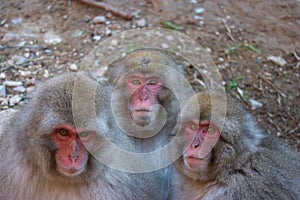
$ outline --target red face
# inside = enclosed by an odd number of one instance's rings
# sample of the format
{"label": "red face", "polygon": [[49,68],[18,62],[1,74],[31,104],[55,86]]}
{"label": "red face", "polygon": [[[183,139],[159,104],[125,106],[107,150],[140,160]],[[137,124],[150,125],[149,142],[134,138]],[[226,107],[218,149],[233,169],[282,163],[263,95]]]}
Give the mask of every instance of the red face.
{"label": "red face", "polygon": [[129,109],[132,119],[138,124],[142,126],[147,125],[150,121],[149,117],[150,112],[154,112],[153,111],[150,107],[158,103],[158,95],[160,92],[162,88],[162,82],[158,77],[141,75],[139,74],[134,74],[127,79],[127,86],[130,92],[131,96],[129,104]]}
{"label": "red face", "polygon": [[69,176],[74,176],[79,174],[85,170],[88,159],[88,152],[84,145],[90,145],[95,133],[93,131],[81,130],[77,130],[70,126],[66,125],[62,125],[55,129],[53,136],[54,141],[57,145],[58,149],[55,155],[57,170],[63,174]]}
{"label": "red face", "polygon": [[196,121],[189,121],[185,124],[184,133],[185,141],[187,141],[187,145],[185,151],[183,155],[185,165],[191,169],[200,169],[205,167],[209,164],[212,155],[211,151],[218,140],[220,135],[220,132],[217,126],[207,120],[200,122]]}

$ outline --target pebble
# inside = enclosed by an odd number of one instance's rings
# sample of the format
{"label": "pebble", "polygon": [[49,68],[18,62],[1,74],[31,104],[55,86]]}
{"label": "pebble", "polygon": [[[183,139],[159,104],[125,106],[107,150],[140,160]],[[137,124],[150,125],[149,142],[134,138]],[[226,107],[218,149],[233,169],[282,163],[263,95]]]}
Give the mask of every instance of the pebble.
{"label": "pebble", "polygon": [[60,43],[62,42],[62,38],[61,40],[60,36],[56,35],[55,34],[50,32],[51,33],[46,33],[45,36],[44,42],[47,44],[55,45]]}
{"label": "pebble", "polygon": [[104,16],[97,16],[93,18],[92,23],[97,24],[101,24],[106,22],[106,17]]}
{"label": "pebble", "polygon": [[23,85],[21,81],[4,81],[4,83],[3,84],[8,87],[15,87]]}
{"label": "pebble", "polygon": [[0,97],[6,97],[6,89],[5,85],[0,85]]}
{"label": "pebble", "polygon": [[287,63],[285,59],[281,57],[277,56],[276,56],[271,55],[267,57],[267,60],[271,61],[276,64],[282,67],[286,65]]}
{"label": "pebble", "polygon": [[15,55],[7,62],[11,65],[19,65],[23,64],[26,60],[27,59],[23,56],[17,55]]}
{"label": "pebble", "polygon": [[19,103],[22,99],[23,98],[18,95],[15,95],[9,99],[9,106],[13,106],[19,104]]}
{"label": "pebble", "polygon": [[19,34],[12,33],[8,32],[10,33],[6,33],[3,37],[1,41],[4,42],[14,41],[20,39],[21,38]]}
{"label": "pebble", "polygon": [[18,86],[14,88],[12,89],[17,92],[23,93],[27,90],[26,89],[25,87],[21,85],[22,86]]}
{"label": "pebble", "polygon": [[23,23],[22,22],[22,18],[14,18],[16,19],[12,19],[11,22],[16,25]]}
{"label": "pebble", "polygon": [[264,105],[260,102],[258,102],[258,101],[253,99],[249,99],[249,100],[251,104],[251,106],[253,110],[259,108],[263,106]]}
{"label": "pebble", "polygon": [[224,62],[224,58],[220,57],[218,58],[219,62]]}
{"label": "pebble", "polygon": [[113,46],[117,46],[118,44],[118,40],[117,39],[113,39],[111,42],[112,47]]}
{"label": "pebble", "polygon": [[201,8],[196,8],[195,11],[197,14],[200,14],[204,12],[205,10],[205,8],[199,7]]}
{"label": "pebble", "polygon": [[0,79],[5,79],[6,77],[5,73],[0,73]]}
{"label": "pebble", "polygon": [[[0,98],[1,105],[0,103],[0,105],[3,106],[7,106],[8,104],[8,100],[5,98]],[[3,108],[3,107],[2,106],[2,108]]]}
{"label": "pebble", "polygon": [[160,44],[163,46],[161,47],[165,49],[169,48],[169,45],[165,43]]}
{"label": "pebble", "polygon": [[78,66],[74,63],[70,65],[69,68],[70,71],[74,71],[74,72],[78,71]]}
{"label": "pebble", "polygon": [[207,53],[211,53],[212,52],[211,48],[208,47],[206,48],[205,49]]}
{"label": "pebble", "polygon": [[197,20],[204,20],[204,17],[196,15],[195,17],[194,15],[194,19]]}
{"label": "pebble", "polygon": [[98,41],[101,40],[102,36],[100,35],[94,35],[93,38],[94,41]]}
{"label": "pebble", "polygon": [[146,19],[142,18],[144,19],[139,19],[141,20],[136,21],[136,25],[140,27],[142,27],[146,26]]}

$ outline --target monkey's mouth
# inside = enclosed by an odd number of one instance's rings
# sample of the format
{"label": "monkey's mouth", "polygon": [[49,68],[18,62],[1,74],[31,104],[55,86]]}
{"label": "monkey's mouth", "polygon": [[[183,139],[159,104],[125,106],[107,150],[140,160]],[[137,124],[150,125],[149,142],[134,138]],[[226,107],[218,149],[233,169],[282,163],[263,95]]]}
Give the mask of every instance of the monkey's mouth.
{"label": "monkey's mouth", "polygon": [[147,113],[151,111],[148,109],[139,109],[134,111],[134,112],[143,113]]}
{"label": "monkey's mouth", "polygon": [[77,168],[79,169],[75,168],[65,168],[61,167],[59,171],[63,174],[67,176],[68,176],[72,177],[77,175],[81,173],[83,170],[84,172],[84,168]]}
{"label": "monkey's mouth", "polygon": [[150,112],[152,112],[148,109],[139,109],[134,111],[134,115],[140,116],[149,115]]}

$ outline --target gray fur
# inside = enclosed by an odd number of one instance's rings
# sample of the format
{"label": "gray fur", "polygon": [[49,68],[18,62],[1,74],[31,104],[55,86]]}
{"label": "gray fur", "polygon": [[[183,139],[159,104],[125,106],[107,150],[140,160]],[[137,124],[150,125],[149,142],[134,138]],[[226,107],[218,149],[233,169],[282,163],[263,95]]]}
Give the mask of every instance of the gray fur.
{"label": "gray fur", "polygon": [[[21,199],[28,200],[98,200],[140,199],[139,194],[142,192],[134,185],[130,185],[133,181],[129,174],[111,169],[98,161],[90,154],[86,170],[82,173],[74,177],[67,177],[56,171],[53,153],[54,145],[50,138],[54,127],[60,124],[74,124],[72,108],[72,103],[76,102],[72,94],[75,80],[82,88],[82,94],[88,94],[87,90],[90,84],[96,84],[82,74],[76,75],[72,75],[64,75],[47,81],[38,88],[28,106],[22,110],[19,111],[17,116],[13,119],[14,124],[9,124],[4,129],[0,149],[1,154],[0,171],[0,200],[17,200]],[[83,124],[89,123],[89,119],[82,119]],[[90,116],[87,112],[81,116]],[[98,98],[100,104],[102,100]],[[82,112],[85,112],[83,107]]]}
{"label": "gray fur", "polygon": [[211,108],[212,110],[211,97],[217,101],[215,105],[217,110],[223,108],[227,105],[225,124],[218,142],[212,150],[213,155],[211,162],[207,168],[202,171],[191,171],[185,166],[182,157],[175,164],[177,171],[174,175],[174,183],[173,199],[178,199],[227,200],[237,200],[241,199],[250,200],[259,200],[263,199],[268,200],[296,200],[300,199],[300,155],[283,144],[276,138],[270,135],[266,135],[256,124],[252,117],[236,102],[228,97],[227,104],[216,94],[201,93],[197,95],[200,111],[200,120],[211,119]]}

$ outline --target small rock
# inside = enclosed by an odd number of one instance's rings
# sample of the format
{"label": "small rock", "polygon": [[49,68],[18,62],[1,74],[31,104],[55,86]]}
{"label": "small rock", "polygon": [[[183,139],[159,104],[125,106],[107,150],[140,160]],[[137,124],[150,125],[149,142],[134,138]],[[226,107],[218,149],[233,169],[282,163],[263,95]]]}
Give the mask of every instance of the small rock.
{"label": "small rock", "polygon": [[264,105],[260,102],[258,102],[258,101],[253,99],[249,99],[250,103],[251,103],[251,107],[253,110],[259,108],[263,106]]}
{"label": "small rock", "polygon": [[15,55],[11,58],[12,59],[7,62],[11,65],[19,65],[23,64],[26,60],[26,58],[22,56],[18,55]]}
{"label": "small rock", "polygon": [[48,32],[50,33],[46,33],[44,37],[44,42],[47,44],[55,45],[61,43],[62,41],[62,40],[59,36],[54,34],[55,33]]}
{"label": "small rock", "polygon": [[0,97],[6,97],[6,89],[5,85],[0,85]]}
{"label": "small rock", "polygon": [[101,40],[102,36],[100,35],[94,35],[93,38],[94,41],[98,41]]}
{"label": "small rock", "polygon": [[199,7],[201,8],[196,8],[195,11],[197,14],[200,14],[204,12],[205,10],[205,8]]}
{"label": "small rock", "polygon": [[207,53],[211,53],[212,52],[211,48],[208,47],[206,48],[205,49]]}
{"label": "small rock", "polygon": [[106,36],[110,36],[112,33],[112,31],[110,29],[106,28],[105,34]]}
{"label": "small rock", "polygon": [[21,38],[19,34],[11,33],[6,33],[3,37],[1,41],[4,42],[14,41],[20,39]]}
{"label": "small rock", "polygon": [[8,100],[5,98],[0,98],[1,105],[0,103],[0,105],[3,106],[7,106],[8,104]]}
{"label": "small rock", "polygon": [[18,86],[12,89],[17,92],[24,93],[26,90],[27,89],[23,86]]}
{"label": "small rock", "polygon": [[70,65],[69,68],[70,71],[75,71],[73,72],[78,71],[78,66],[74,63]]}
{"label": "small rock", "polygon": [[68,18],[68,15],[64,15],[63,18],[65,20],[69,19]]}
{"label": "small rock", "polygon": [[194,19],[197,20],[204,20],[204,17],[196,15],[195,17],[194,15]]}
{"label": "small rock", "polygon": [[267,60],[271,61],[276,64],[282,67],[286,65],[287,63],[285,59],[281,57],[277,56],[276,56],[271,55],[267,57]]}
{"label": "small rock", "polygon": [[19,103],[22,99],[23,98],[18,95],[15,95],[9,99],[9,106],[13,106],[19,104]]}
{"label": "small rock", "polygon": [[12,19],[11,22],[16,25],[23,23],[22,22],[22,18],[14,18],[16,19]]}
{"label": "small rock", "polygon": [[92,23],[97,24],[101,24],[106,22],[106,17],[104,16],[97,16],[93,18]]}
{"label": "small rock", "polygon": [[174,37],[172,36],[166,36],[166,39],[172,41],[170,40],[174,40]]}
{"label": "small rock", "polygon": [[169,48],[169,45],[165,43],[160,44],[163,46],[161,47],[165,49]]}
{"label": "small rock", "polygon": [[24,55],[25,58],[29,58],[30,56],[30,52],[25,52]]}
{"label": "small rock", "polygon": [[0,73],[0,79],[5,79],[6,77],[5,73]]}
{"label": "small rock", "polygon": [[44,70],[43,78],[44,77],[45,78],[49,78],[50,76],[49,71],[48,70]]}
{"label": "small rock", "polygon": [[191,3],[196,4],[197,2],[197,0],[189,0],[190,2]]}
{"label": "small rock", "polygon": [[3,84],[8,87],[15,87],[23,85],[21,81],[4,81],[4,83]]}
{"label": "small rock", "polygon": [[224,58],[220,57],[217,59],[221,62],[224,62]]}
{"label": "small rock", "polygon": [[113,39],[111,42],[112,47],[113,46],[117,46],[118,44],[118,40],[117,39]]}
{"label": "small rock", "polygon": [[138,20],[136,23],[137,26],[142,27],[146,26],[146,19],[143,18],[143,19]]}

